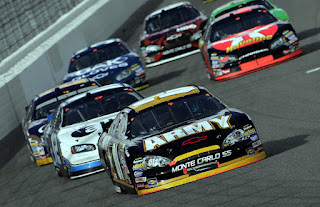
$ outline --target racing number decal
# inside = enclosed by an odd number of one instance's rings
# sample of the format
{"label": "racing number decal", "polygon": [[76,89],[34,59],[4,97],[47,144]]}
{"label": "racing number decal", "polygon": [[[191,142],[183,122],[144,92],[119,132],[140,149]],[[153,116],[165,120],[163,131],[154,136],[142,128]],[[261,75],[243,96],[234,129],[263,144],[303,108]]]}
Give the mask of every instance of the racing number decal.
{"label": "racing number decal", "polygon": [[278,26],[275,24],[268,24],[270,25],[262,26],[259,28],[256,27],[252,29],[233,35],[231,37],[223,39],[212,44],[212,47],[218,50],[225,51],[226,51],[226,53],[232,52],[234,50],[238,49],[267,40],[271,40],[278,29]]}

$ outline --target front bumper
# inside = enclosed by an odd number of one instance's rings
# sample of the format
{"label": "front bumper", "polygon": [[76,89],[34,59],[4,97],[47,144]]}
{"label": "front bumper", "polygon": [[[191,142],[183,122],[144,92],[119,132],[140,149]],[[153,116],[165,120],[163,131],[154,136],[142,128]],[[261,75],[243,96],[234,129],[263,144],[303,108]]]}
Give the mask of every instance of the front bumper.
{"label": "front bumper", "polygon": [[231,160],[222,164],[218,164],[218,167],[215,169],[207,171],[197,174],[194,175],[186,174],[170,179],[163,181],[158,182],[156,187],[149,187],[148,184],[145,187],[145,189],[137,190],[138,194],[141,195],[152,193],[163,190],[167,189],[184,184],[188,183],[208,177],[238,168],[243,166],[248,165],[266,158],[266,155],[264,151],[255,151],[255,154],[251,156],[250,155],[246,155],[233,160]]}
{"label": "front bumper", "polygon": [[[237,65],[238,69],[236,72],[232,72],[221,76],[215,77],[216,82],[221,82],[248,74],[271,67],[278,64],[294,59],[302,55],[302,51],[303,50],[299,49],[298,50],[289,54],[279,58],[275,58],[275,56],[271,54],[260,58],[258,59],[243,63],[238,66]],[[211,70],[207,68],[206,67],[206,71],[210,74],[214,76],[212,69]]]}
{"label": "front bumper", "polygon": [[101,164],[100,160],[98,160],[82,164],[77,165],[73,165],[69,162],[66,160],[64,160],[68,169],[69,173],[70,179],[73,179],[82,177],[86,176],[103,171],[105,171],[104,170]]}
{"label": "front bumper", "polygon": [[41,165],[51,164],[53,161],[54,160],[50,157],[46,157],[48,158],[41,159],[37,159],[36,162],[37,166],[43,166]]}

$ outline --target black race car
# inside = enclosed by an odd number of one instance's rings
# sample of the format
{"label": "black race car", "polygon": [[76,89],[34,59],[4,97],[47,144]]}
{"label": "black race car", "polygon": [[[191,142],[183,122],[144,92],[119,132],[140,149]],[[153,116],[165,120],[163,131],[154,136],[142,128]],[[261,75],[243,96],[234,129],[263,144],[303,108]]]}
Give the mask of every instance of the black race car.
{"label": "black race car", "polygon": [[295,58],[301,55],[302,51],[299,46],[298,38],[295,31],[289,22],[278,19],[269,12],[265,7],[256,5],[242,8],[225,14],[218,17],[212,21],[205,31],[202,39],[204,43],[201,47],[201,53],[205,63],[206,70],[209,78],[218,81],[224,81],[263,69]]}
{"label": "black race car", "polygon": [[190,55],[199,52],[198,47],[198,41],[201,36],[201,32],[206,23],[207,17],[194,7],[188,2],[180,2],[165,7],[152,13],[145,18],[143,34],[140,39],[140,48],[146,64],[146,67],[152,67]]}
{"label": "black race car", "polygon": [[247,114],[236,109],[229,108],[204,88],[195,86],[187,86],[160,93],[134,103],[120,112],[112,123],[108,131],[102,134],[98,142],[98,149],[101,163],[112,180],[117,192],[129,192],[141,195],[166,189],[227,171],[264,159],[266,155],[261,142],[251,119]]}

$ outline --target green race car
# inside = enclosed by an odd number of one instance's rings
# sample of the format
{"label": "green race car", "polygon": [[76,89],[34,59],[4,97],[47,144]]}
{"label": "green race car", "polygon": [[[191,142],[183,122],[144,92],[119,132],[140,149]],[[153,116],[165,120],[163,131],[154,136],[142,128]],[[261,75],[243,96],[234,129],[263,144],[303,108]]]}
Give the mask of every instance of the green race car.
{"label": "green race car", "polygon": [[[272,15],[279,19],[283,21],[287,21],[289,22],[290,20],[288,15],[283,9],[279,8],[267,0],[235,0],[227,3],[213,10],[204,28],[204,32],[208,26],[214,20],[218,17],[230,12],[238,9],[244,7],[254,5],[261,5],[265,7]],[[204,43],[202,38],[200,38],[199,41],[199,47],[201,51]]]}
{"label": "green race car", "polygon": [[216,18],[224,14],[228,13],[232,11],[246,6],[257,5],[261,5],[267,8],[267,9],[271,14],[280,19],[283,21],[290,21],[288,16],[286,12],[282,9],[277,7],[269,1],[267,0],[235,0],[233,1],[232,1],[219,7],[212,11],[209,21],[210,22]]}

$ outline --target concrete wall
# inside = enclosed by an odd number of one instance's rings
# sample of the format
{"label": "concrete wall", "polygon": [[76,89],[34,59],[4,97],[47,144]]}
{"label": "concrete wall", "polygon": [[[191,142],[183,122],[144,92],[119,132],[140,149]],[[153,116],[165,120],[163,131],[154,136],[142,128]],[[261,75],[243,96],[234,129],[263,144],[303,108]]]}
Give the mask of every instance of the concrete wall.
{"label": "concrete wall", "polygon": [[76,51],[93,43],[107,39],[138,9],[149,0],[85,0],[69,13],[63,16],[53,25],[47,30],[39,35],[0,64],[0,71],[7,71],[0,75],[0,141],[14,129],[18,127],[25,112],[25,108],[34,96],[62,82],[62,78],[66,73],[70,57]]}

